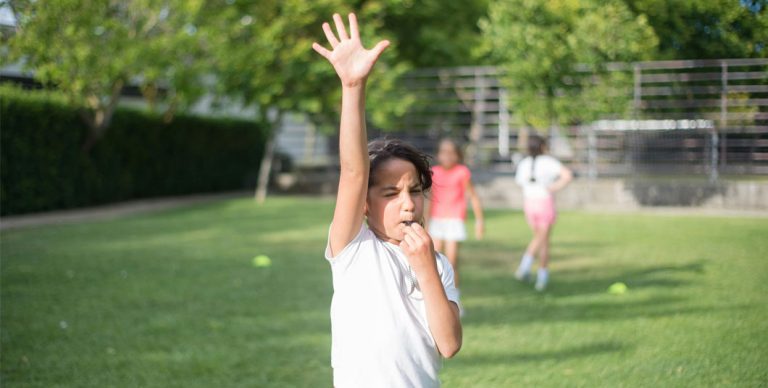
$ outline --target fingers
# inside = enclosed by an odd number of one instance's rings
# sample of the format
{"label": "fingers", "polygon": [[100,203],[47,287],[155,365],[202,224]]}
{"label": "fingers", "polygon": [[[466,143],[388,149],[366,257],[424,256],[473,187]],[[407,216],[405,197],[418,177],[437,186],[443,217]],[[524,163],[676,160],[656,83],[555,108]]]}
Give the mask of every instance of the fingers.
{"label": "fingers", "polygon": [[360,39],[357,20],[356,16],[354,13],[350,13],[348,16],[350,28],[350,38],[353,39],[358,40]]}
{"label": "fingers", "polygon": [[430,237],[426,231],[421,225],[417,223],[413,223],[412,225],[411,223],[411,228],[416,235],[420,238],[425,241],[430,239]]}
{"label": "fingers", "polygon": [[376,59],[380,58],[379,57],[383,52],[390,44],[389,40],[384,40],[377,43],[371,51],[375,56]]}
{"label": "fingers", "polygon": [[325,22],[327,23],[323,23],[322,27],[326,37],[329,43],[331,44],[332,48],[335,48],[339,43],[339,41],[333,33],[329,23]]}
{"label": "fingers", "polygon": [[333,15],[333,19],[337,30],[338,35],[340,40],[344,40],[349,39],[344,23],[341,17],[338,13],[337,13]]}
{"label": "fingers", "polygon": [[404,240],[407,244],[410,251],[416,251],[419,246],[417,238],[412,236],[413,235],[406,234],[404,237],[403,242]]}
{"label": "fingers", "polygon": [[327,49],[316,42],[312,44],[312,48],[318,53],[327,59],[330,59],[331,51],[327,50]]}
{"label": "fingers", "polygon": [[421,245],[431,247],[432,245],[430,236],[426,232],[421,225],[415,223],[410,226],[406,226],[403,231],[404,233],[404,239],[410,238],[414,243],[418,243],[418,245],[412,245],[412,249],[418,249]]}

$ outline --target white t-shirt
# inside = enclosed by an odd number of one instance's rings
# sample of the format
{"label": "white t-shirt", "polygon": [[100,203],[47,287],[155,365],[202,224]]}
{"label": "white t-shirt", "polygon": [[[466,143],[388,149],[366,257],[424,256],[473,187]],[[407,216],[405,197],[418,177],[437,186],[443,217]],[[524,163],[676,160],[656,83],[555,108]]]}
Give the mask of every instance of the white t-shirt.
{"label": "white t-shirt", "polygon": [[523,189],[523,194],[525,199],[542,198],[547,198],[552,195],[547,188],[558,179],[562,168],[562,163],[550,155],[540,155],[535,158],[535,162],[533,166],[533,174],[535,181],[531,181],[532,163],[534,159],[530,156],[523,159],[518,165],[516,172],[515,180]]}
{"label": "white t-shirt", "polygon": [[[358,387],[439,387],[438,373],[442,360],[428,326],[425,303],[415,277],[400,246],[378,239],[368,227],[364,224],[355,238],[335,257],[331,257],[330,245],[326,248],[325,257],[331,264],[334,292],[331,307],[332,339],[332,362],[335,388]],[[444,256],[438,253],[436,259],[439,274],[448,299],[458,304],[459,294],[454,284],[452,267]]]}

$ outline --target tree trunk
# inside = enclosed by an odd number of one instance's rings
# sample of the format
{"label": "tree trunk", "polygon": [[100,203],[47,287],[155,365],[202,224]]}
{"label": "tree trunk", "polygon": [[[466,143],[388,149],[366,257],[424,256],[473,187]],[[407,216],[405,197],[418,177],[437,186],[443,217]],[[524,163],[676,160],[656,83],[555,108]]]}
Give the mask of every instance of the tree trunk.
{"label": "tree trunk", "polygon": [[469,134],[469,143],[466,149],[465,156],[465,162],[470,166],[474,165],[479,161],[480,149],[480,142],[482,138],[484,126],[486,105],[486,79],[481,75],[476,72],[474,78],[474,95],[472,102],[471,122]]}
{"label": "tree trunk", "polygon": [[123,80],[117,80],[112,86],[111,94],[106,104],[96,95],[89,96],[88,100],[90,107],[90,111],[81,111],[81,115],[89,128],[89,132],[82,146],[84,152],[89,153],[94,146],[101,138],[106,130],[110,125],[115,110],[124,84]]}
{"label": "tree trunk", "polygon": [[258,177],[257,187],[255,193],[255,199],[258,204],[262,204],[264,203],[268,193],[268,186],[270,179],[277,138],[280,131],[280,127],[282,123],[282,113],[278,113],[277,118],[272,122],[271,127],[270,135],[266,145],[265,144],[265,149],[261,162]]}

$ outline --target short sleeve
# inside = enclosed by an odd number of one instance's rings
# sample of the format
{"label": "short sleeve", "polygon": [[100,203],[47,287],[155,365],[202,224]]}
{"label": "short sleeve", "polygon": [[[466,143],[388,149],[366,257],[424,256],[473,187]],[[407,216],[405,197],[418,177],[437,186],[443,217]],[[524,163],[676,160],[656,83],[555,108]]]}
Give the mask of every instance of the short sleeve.
{"label": "short sleeve", "polygon": [[444,255],[438,252],[437,257],[442,268],[442,271],[440,272],[441,280],[444,289],[448,300],[452,301],[458,305],[459,303],[459,290],[455,287],[454,276],[454,271],[450,263]]}
{"label": "short sleeve", "polygon": [[325,251],[325,259],[329,261],[332,264],[344,261],[348,261],[347,259],[354,257],[358,249],[360,244],[365,238],[366,233],[368,230],[367,226],[363,223],[357,235],[339,252],[334,257],[332,254],[330,244],[330,227],[329,225],[328,240]]}
{"label": "short sleeve", "polygon": [[562,168],[562,163],[557,159],[553,157],[549,157],[548,159],[547,157],[548,162],[547,164],[548,170],[547,172],[551,175],[555,177],[559,175]]}
{"label": "short sleeve", "polygon": [[530,174],[530,159],[531,158],[527,157],[518,163],[515,175],[515,180],[518,185],[524,186]]}

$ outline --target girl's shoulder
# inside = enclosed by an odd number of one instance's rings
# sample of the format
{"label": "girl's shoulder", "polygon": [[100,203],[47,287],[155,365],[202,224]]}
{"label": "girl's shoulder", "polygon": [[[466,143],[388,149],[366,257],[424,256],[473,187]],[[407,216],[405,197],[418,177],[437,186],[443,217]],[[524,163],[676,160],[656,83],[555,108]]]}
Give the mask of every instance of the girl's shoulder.
{"label": "girl's shoulder", "polygon": [[544,155],[542,155],[539,157],[543,159],[541,160],[544,160],[549,163],[558,165],[562,163],[555,157],[548,154]]}
{"label": "girl's shoulder", "polygon": [[453,172],[462,172],[469,171],[469,169],[465,164],[461,163],[457,163],[457,164],[453,166],[450,170]]}

